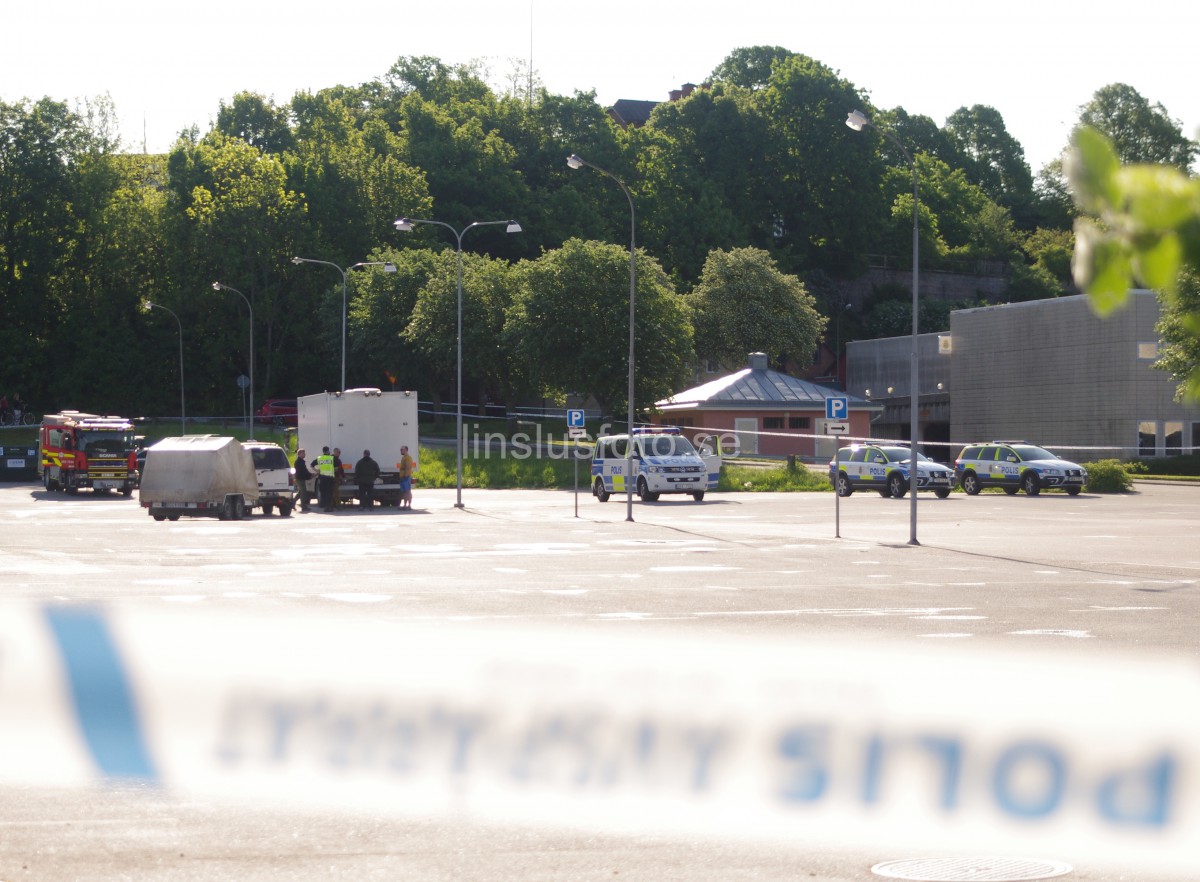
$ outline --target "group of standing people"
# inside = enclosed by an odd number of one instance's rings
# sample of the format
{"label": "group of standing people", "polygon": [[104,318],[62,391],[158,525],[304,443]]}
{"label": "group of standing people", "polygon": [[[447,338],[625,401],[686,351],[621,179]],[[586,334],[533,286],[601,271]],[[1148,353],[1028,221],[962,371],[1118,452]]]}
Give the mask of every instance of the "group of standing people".
{"label": "group of standing people", "polygon": [[[308,512],[312,508],[311,483],[315,477],[317,504],[324,512],[335,512],[340,505],[340,486],[343,469],[340,448],[322,447],[322,453],[309,463],[305,449],[298,449],[295,462],[295,475],[300,488],[301,511]],[[359,508],[366,510],[374,508],[375,484],[382,472],[367,448],[354,467],[354,476],[358,491]],[[400,501],[399,508],[411,508],[412,495],[411,484],[416,465],[406,445],[401,447],[401,460],[398,464]]]}

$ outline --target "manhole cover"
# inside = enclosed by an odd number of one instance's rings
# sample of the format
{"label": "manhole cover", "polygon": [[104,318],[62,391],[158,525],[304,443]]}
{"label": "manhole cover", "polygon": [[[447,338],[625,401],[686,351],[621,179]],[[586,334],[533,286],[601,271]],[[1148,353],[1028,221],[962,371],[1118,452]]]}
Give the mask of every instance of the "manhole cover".
{"label": "manhole cover", "polygon": [[888,878],[924,882],[1020,882],[1054,878],[1072,871],[1071,865],[1057,861],[985,857],[981,858],[933,858],[889,861],[872,866],[872,873]]}

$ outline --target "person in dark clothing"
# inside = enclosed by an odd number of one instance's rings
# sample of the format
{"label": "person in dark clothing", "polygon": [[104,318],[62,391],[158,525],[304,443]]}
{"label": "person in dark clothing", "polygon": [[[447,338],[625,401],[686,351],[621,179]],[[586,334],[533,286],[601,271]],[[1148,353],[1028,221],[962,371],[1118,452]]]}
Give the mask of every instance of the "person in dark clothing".
{"label": "person in dark clothing", "polygon": [[311,483],[314,476],[306,460],[306,451],[298,448],[295,460],[295,479],[299,487],[299,499],[302,512],[309,512],[311,504]]}
{"label": "person in dark clothing", "polygon": [[371,509],[374,505],[374,484],[380,474],[380,469],[377,463],[370,455],[370,450],[364,450],[362,458],[355,464],[354,475],[358,490],[360,509]]}
{"label": "person in dark clothing", "polygon": [[340,490],[341,483],[344,477],[344,466],[342,461],[340,448],[335,447],[332,452],[335,478],[332,487],[332,506],[335,511],[340,507],[341,503]]}

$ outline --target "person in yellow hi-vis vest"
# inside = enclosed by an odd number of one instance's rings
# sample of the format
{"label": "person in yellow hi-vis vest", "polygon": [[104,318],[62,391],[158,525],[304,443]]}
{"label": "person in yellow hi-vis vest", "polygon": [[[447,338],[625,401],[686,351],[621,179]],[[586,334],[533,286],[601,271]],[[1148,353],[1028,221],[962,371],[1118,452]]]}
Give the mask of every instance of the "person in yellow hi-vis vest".
{"label": "person in yellow hi-vis vest", "polygon": [[325,512],[334,512],[335,461],[328,446],[322,447],[322,453],[314,461],[318,477],[318,490],[319,504]]}

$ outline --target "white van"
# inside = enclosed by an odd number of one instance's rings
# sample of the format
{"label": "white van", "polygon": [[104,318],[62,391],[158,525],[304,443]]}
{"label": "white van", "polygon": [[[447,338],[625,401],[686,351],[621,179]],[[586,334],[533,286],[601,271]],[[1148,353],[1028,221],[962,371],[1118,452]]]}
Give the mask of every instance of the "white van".
{"label": "white van", "polygon": [[[707,490],[716,487],[721,458],[715,454],[709,457],[714,462],[706,462],[678,428],[654,427],[647,429],[635,429],[633,435],[632,470],[633,488],[643,502],[654,502],[664,493],[688,493],[697,501],[702,501]],[[594,449],[591,469],[593,494],[601,502],[607,501],[613,493],[628,493],[629,487],[626,482],[630,435],[599,436]]]}
{"label": "white van", "polygon": [[270,515],[276,508],[282,517],[290,517],[298,498],[298,489],[295,479],[295,472],[284,450],[275,443],[260,441],[243,441],[242,446],[250,453],[254,463],[261,510],[264,515]]}

